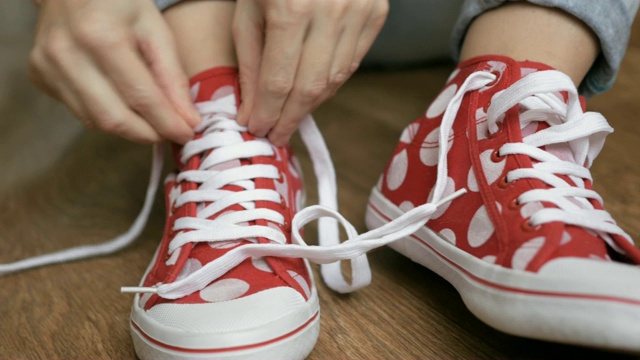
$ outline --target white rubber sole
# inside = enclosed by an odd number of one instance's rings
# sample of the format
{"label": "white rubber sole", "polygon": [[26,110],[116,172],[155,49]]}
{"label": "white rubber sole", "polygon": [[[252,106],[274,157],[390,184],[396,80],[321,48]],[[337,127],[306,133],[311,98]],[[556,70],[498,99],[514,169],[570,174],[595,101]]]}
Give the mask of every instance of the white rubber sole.
{"label": "white rubber sole", "polygon": [[[555,342],[640,354],[640,293],[637,289],[640,282],[640,267],[619,265],[595,264],[596,270],[602,266],[609,274],[596,273],[591,265],[585,268],[584,263],[568,261],[569,265],[579,265],[587,270],[569,268],[565,271],[564,264],[551,271],[535,273],[509,269],[486,262],[459,249],[428,228],[424,227],[411,236],[392,243],[390,247],[441,276],[454,286],[471,312],[487,324],[503,332],[519,336]],[[371,194],[366,214],[366,224],[370,230],[379,227],[404,213],[374,188]]]}
{"label": "white rubber sole", "polygon": [[230,348],[204,349],[184,349],[161,343],[142,332],[135,323],[131,321],[131,333],[136,353],[139,358],[144,360],[148,359],[161,360],[213,359],[217,360],[226,359],[240,360],[249,359],[305,359],[312,351],[318,338],[320,327],[320,317],[318,312],[312,319],[299,328],[288,334],[260,343]]}
{"label": "white rubber sole", "polygon": [[[130,329],[135,351],[140,360],[185,360],[189,359],[234,360],[257,359],[298,360],[305,359],[311,353],[318,339],[320,330],[320,311],[318,294],[308,261],[306,265],[310,276],[311,286],[311,297],[302,305],[280,296],[279,303],[297,306],[297,311],[291,312],[279,318],[275,317],[263,326],[247,330],[216,333],[201,333],[188,335],[176,328],[163,325],[150,316],[139,306],[140,294],[134,296],[131,314]],[[248,308],[241,306],[239,308],[227,307],[224,313],[233,315]],[[201,319],[216,321],[217,316],[209,312],[200,314]],[[153,265],[153,261],[143,276],[143,280]],[[282,309],[268,308],[279,314]],[[259,296],[267,293],[262,291]],[[148,334],[142,329],[147,329]]]}

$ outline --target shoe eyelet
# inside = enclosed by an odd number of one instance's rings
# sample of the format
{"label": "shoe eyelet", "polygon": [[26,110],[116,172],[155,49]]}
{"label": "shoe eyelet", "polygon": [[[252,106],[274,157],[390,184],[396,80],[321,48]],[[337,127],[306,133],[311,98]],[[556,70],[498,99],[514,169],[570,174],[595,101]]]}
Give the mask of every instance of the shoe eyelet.
{"label": "shoe eyelet", "polygon": [[495,79],[489,83],[484,86],[486,87],[491,87],[498,83],[498,82],[500,79],[501,73],[495,70],[491,70],[493,71],[489,72],[495,76]]}
{"label": "shoe eyelet", "polygon": [[508,204],[508,208],[513,211],[517,211],[524,205],[520,203],[517,197],[515,198],[513,198]]}
{"label": "shoe eyelet", "polygon": [[498,163],[503,161],[505,157],[505,156],[499,154],[500,149],[498,148],[496,148],[491,154],[490,158],[494,163]]}
{"label": "shoe eyelet", "polygon": [[530,219],[529,218],[524,220],[521,224],[521,229],[526,232],[531,232],[538,231],[541,227],[541,225],[538,225],[534,226],[530,223]]}
{"label": "shoe eyelet", "polygon": [[276,180],[280,183],[284,183],[284,172],[280,170],[279,173],[279,178]]}
{"label": "shoe eyelet", "polygon": [[280,196],[280,205],[281,209],[286,210],[287,206],[287,204],[283,196],[281,194]]}
{"label": "shoe eyelet", "polygon": [[502,189],[506,189],[506,188],[510,187],[511,183],[507,180],[507,176],[505,175],[504,174],[497,182],[497,186]]}

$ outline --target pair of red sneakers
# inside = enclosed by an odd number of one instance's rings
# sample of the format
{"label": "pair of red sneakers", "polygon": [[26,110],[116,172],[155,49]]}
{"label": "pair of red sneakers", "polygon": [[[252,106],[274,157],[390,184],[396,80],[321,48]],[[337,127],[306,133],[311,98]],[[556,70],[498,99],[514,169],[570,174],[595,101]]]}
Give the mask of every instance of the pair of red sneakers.
{"label": "pair of red sneakers", "polygon": [[[593,189],[589,169],[611,129],[602,115],[587,112],[570,78],[541,64],[493,56],[473,59],[459,65],[423,117],[408,125],[370,198],[366,220],[371,233],[348,242],[373,243],[372,247],[400,238],[389,246],[442,276],[456,287],[468,308],[484,322],[507,333],[539,339],[620,350],[640,351],[640,252],[602,207],[602,200]],[[272,245],[275,239],[248,228],[269,227],[291,244],[291,222],[302,205],[300,170],[289,148],[277,148],[257,154],[240,151],[258,141],[231,121],[203,127],[202,136],[178,150],[180,169],[166,184],[168,217],[166,235],[142,283],[149,288],[172,283],[242,247],[253,244]],[[136,349],[141,358],[188,358],[206,354],[214,358],[304,358],[312,349],[318,336],[319,307],[317,293],[307,262],[283,251],[271,257],[257,251],[214,279],[196,282],[178,297],[146,293],[135,297],[131,321]],[[194,79],[196,103],[216,102],[225,92],[218,77],[213,89],[203,89],[204,80]],[[260,163],[278,170],[267,176],[250,173]],[[337,259],[361,254],[334,246]],[[263,198],[240,195],[259,191],[272,194]],[[233,132],[234,141],[213,139]],[[254,236],[231,231],[238,225]],[[221,116],[219,111],[205,112],[205,118]],[[233,121],[233,109],[224,114]],[[274,214],[257,214],[260,209]]]}
{"label": "pair of red sneakers", "polygon": [[[131,316],[132,337],[138,356],[143,359],[179,359],[304,358],[313,350],[319,331],[319,305],[317,292],[307,259],[323,264],[322,275],[333,289],[344,292],[366,285],[370,278],[364,252],[385,244],[444,277],[455,286],[469,310],[489,325],[508,333],[532,338],[623,351],[640,352],[640,250],[602,207],[602,200],[593,189],[589,168],[612,130],[602,115],[584,111],[584,104],[570,78],[539,63],[515,61],[506,57],[488,56],[461,62],[424,115],[407,127],[371,195],[365,219],[371,232],[360,236],[335,210],[335,183],[328,153],[310,118],[301,130],[317,169],[322,207],[302,208],[304,196],[300,168],[289,147],[276,148],[265,140],[255,138],[235,122],[238,83],[234,69],[218,69],[200,74],[192,80],[193,96],[204,117],[196,138],[174,152],[177,170],[165,180],[167,219],[164,237],[139,287],[127,289],[136,293]],[[308,220],[320,219],[320,247],[305,247],[299,230]],[[352,259],[353,283],[348,283],[340,276],[339,259]],[[350,240],[338,245],[337,222],[343,223]]]}

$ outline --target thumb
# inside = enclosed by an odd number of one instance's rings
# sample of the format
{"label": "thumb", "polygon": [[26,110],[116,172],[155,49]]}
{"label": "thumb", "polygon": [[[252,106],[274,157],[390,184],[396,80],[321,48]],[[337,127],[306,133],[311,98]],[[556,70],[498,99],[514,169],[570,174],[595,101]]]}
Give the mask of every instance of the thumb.
{"label": "thumb", "polygon": [[158,85],[167,97],[174,108],[184,121],[192,127],[197,126],[201,121],[200,116],[191,99],[187,76],[180,62],[177,49],[173,35],[158,12],[157,16],[151,16],[147,19],[136,29],[137,41],[141,54],[147,63]]}

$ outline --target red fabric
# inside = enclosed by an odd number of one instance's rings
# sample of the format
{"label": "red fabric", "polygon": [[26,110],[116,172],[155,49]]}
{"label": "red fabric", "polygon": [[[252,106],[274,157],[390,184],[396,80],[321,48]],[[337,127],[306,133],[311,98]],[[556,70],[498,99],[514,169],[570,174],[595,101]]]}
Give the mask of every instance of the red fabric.
{"label": "red fabric", "polygon": [[[523,137],[519,119],[519,110],[517,106],[507,111],[500,131],[489,138],[486,132],[486,112],[493,95],[532,72],[551,69],[548,65],[532,62],[517,62],[509,58],[497,56],[484,56],[461,63],[427,112],[405,129],[378,186],[384,196],[405,211],[428,201],[436,179],[437,160],[433,159],[438,150],[438,131],[443,115],[447,97],[455,92],[469,75],[477,71],[489,71],[499,76],[498,80],[482,89],[467,93],[458,112],[449,140],[448,165],[449,186],[445,194],[453,193],[454,189],[468,188],[466,194],[452,201],[444,213],[430,221],[427,226],[470,254],[505,267],[535,272],[543,265],[556,257],[596,258],[611,262],[605,242],[591,231],[559,222],[548,223],[532,229],[527,224],[529,213],[537,207],[554,207],[548,203],[516,205],[514,200],[527,190],[547,188],[547,184],[535,179],[522,179],[505,185],[502,181],[508,172],[517,168],[532,168],[532,159],[523,155],[495,156],[495,151],[506,143],[521,142]],[[638,251],[631,249],[629,255],[638,258]],[[548,126],[544,124],[531,132],[538,131]]]}
{"label": "red fabric", "polygon": [[[250,243],[246,240],[241,242],[185,244],[179,251],[179,255],[173,264],[169,263],[168,245],[175,235],[171,230],[173,224],[178,218],[196,215],[196,204],[188,203],[178,208],[173,207],[171,193],[197,189],[198,184],[187,182],[177,183],[173,179],[165,184],[167,219],[164,235],[152,269],[144,280],[144,286],[153,286],[159,283],[172,283],[180,273],[187,271],[194,266],[203,266],[235,247]],[[233,289],[244,297],[271,288],[283,286],[293,287],[308,299],[312,280],[302,259],[269,258],[265,261],[248,259],[214,282],[230,284],[239,288]],[[255,163],[275,165],[281,172],[281,179],[274,181],[270,179],[256,179],[256,188],[273,189],[279,192],[286,201],[286,206],[265,201],[257,202],[256,207],[270,208],[281,213],[287,219],[284,226],[260,220],[259,225],[280,228],[287,236],[287,240],[290,244],[290,223],[295,212],[299,210],[297,202],[302,196],[302,181],[297,163],[289,147],[274,148],[275,156],[245,159],[240,162],[224,165],[231,167]],[[237,68],[220,67],[204,71],[193,77],[190,81],[192,96],[196,103],[213,100],[234,93],[238,105],[240,100]],[[159,303],[202,303],[207,301],[197,292],[183,298],[175,300],[167,300],[154,295],[144,301],[142,307],[146,310]],[[180,161],[181,146],[173,145],[174,156],[177,167],[176,174],[180,171],[199,169],[201,156],[195,156],[182,165]],[[242,210],[241,206],[233,205],[210,217],[212,220],[224,212]],[[222,189],[240,192],[240,187],[228,185]],[[256,139],[248,133],[242,133],[245,140]],[[269,240],[259,238],[258,242],[264,243]],[[198,133],[196,139],[202,136]]]}

